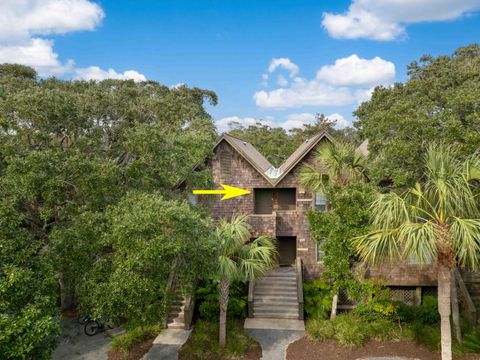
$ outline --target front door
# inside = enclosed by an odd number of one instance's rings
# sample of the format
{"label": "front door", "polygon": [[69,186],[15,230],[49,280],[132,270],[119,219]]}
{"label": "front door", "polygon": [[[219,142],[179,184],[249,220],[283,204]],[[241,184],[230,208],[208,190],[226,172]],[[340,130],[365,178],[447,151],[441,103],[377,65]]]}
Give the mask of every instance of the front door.
{"label": "front door", "polygon": [[277,240],[278,244],[279,260],[279,266],[287,266],[294,265],[296,256],[296,237],[278,237]]}

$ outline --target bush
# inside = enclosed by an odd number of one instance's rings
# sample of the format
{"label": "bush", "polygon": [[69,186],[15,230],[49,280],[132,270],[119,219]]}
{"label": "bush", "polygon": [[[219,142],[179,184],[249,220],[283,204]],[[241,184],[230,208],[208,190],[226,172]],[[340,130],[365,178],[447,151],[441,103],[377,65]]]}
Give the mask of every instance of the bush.
{"label": "bush", "polygon": [[340,343],[351,347],[363,345],[371,336],[370,332],[370,328],[366,324],[366,323],[359,318],[351,314],[346,314],[337,316],[333,321],[335,332],[334,338],[338,340]]}
{"label": "bush", "polygon": [[440,338],[441,340],[440,328],[437,326],[430,326],[426,325],[420,321],[415,321],[407,327],[405,331],[405,335],[420,344],[426,345],[430,351],[438,351],[440,348]]}
{"label": "bush", "polygon": [[114,350],[120,350],[125,353],[132,349],[135,345],[149,338],[151,338],[159,334],[162,329],[161,325],[148,325],[146,326],[140,326],[132,329],[128,331],[123,335],[118,336],[113,339],[111,343],[111,348]]}
{"label": "bush", "polygon": [[469,333],[464,336],[463,346],[469,351],[477,353],[480,353],[480,327],[478,327]]}
{"label": "bush", "polygon": [[332,292],[332,287],[321,279],[317,279],[312,281],[308,282],[303,285],[304,295],[304,307],[308,318],[315,319],[325,319],[328,315],[331,310],[332,300],[333,297]]}
{"label": "bush", "polygon": [[414,322],[420,322],[421,324],[432,325],[438,324],[440,320],[440,316],[438,312],[438,307],[437,298],[430,296],[424,296],[421,306],[413,306],[405,304],[401,302],[396,302],[397,311],[399,319],[403,322],[407,323]]}
{"label": "bush", "polygon": [[[199,315],[201,319],[212,321],[219,320],[219,290],[218,281],[210,280],[196,290],[196,295]],[[235,318],[244,319],[247,315],[247,293],[245,285],[239,282],[231,283],[230,290],[227,316],[232,319]]]}
{"label": "bush", "polygon": [[334,337],[335,333],[335,329],[332,321],[328,320],[311,319],[306,322],[306,332],[308,337],[313,340],[318,340],[322,341]]}
{"label": "bush", "polygon": [[253,340],[245,334],[242,324],[238,322],[232,321],[227,322],[227,343],[225,348],[220,347],[218,341],[218,332],[219,326],[218,322],[213,322],[201,320],[197,323],[187,343],[181,348],[179,359],[186,359],[199,360],[215,358],[238,358],[244,356],[252,347],[257,346]]}
{"label": "bush", "polygon": [[380,341],[386,341],[400,338],[400,329],[398,325],[389,320],[385,319],[378,319],[368,323],[369,331],[370,337]]}
{"label": "bush", "polygon": [[367,321],[386,320],[394,320],[398,318],[396,305],[390,301],[386,300],[373,300],[368,302],[360,304],[353,309],[352,313],[357,316]]}

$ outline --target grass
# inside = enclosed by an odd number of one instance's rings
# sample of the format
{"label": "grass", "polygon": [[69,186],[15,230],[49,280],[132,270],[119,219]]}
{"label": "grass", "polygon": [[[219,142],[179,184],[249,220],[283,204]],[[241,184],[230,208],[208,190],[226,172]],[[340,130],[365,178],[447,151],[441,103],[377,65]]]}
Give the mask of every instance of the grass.
{"label": "grass", "polygon": [[124,334],[116,337],[112,340],[111,345],[111,350],[119,350],[124,353],[128,353],[134,346],[148,339],[156,336],[160,333],[161,329],[161,325],[157,324],[158,325],[150,325],[140,326],[132,329],[128,331]]}
{"label": "grass", "polygon": [[221,348],[218,343],[218,322],[214,322],[203,320],[197,322],[188,341],[180,350],[180,359],[192,359],[199,360],[217,358],[238,358],[243,356],[250,350],[259,345],[245,334],[243,327],[240,323],[232,320],[227,323],[227,343],[225,348]]}

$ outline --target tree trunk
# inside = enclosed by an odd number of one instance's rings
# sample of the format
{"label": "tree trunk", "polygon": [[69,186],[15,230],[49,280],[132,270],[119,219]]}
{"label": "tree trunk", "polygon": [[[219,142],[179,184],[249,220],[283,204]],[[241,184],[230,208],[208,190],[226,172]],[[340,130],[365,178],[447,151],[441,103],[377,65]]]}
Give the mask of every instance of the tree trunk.
{"label": "tree trunk", "polygon": [[455,332],[455,335],[458,342],[461,343],[462,339],[460,323],[459,308],[457,294],[456,282],[455,275],[455,270],[452,270],[451,277],[451,298],[452,316],[453,324]]}
{"label": "tree trunk", "polygon": [[229,285],[230,285],[228,281],[223,278],[220,282],[220,309],[219,332],[219,343],[222,348],[226,345],[226,322],[227,312],[229,297]]}
{"label": "tree trunk", "polygon": [[338,297],[338,293],[337,293],[333,296],[332,303],[332,308],[330,318],[332,320],[336,317],[337,309]]}
{"label": "tree trunk", "polygon": [[441,319],[441,356],[442,360],[452,360],[452,348],[451,329],[450,320],[451,306],[450,302],[451,284],[451,270],[447,267],[439,263],[438,272],[438,309]]}

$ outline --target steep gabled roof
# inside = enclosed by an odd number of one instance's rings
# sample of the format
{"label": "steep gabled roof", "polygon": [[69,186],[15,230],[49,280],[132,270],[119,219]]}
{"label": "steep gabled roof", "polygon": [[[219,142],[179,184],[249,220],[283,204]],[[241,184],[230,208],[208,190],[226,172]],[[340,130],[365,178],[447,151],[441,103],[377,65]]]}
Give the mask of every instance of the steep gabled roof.
{"label": "steep gabled roof", "polygon": [[269,161],[250,143],[226,134],[223,135],[217,144],[214,149],[223,141],[225,141],[233,147],[238,152],[270,183],[274,186],[280,182],[304,157],[305,155],[317,145],[319,141],[325,137],[330,141],[334,141],[328,133],[324,131],[303,142],[278,169],[273,167]]}

